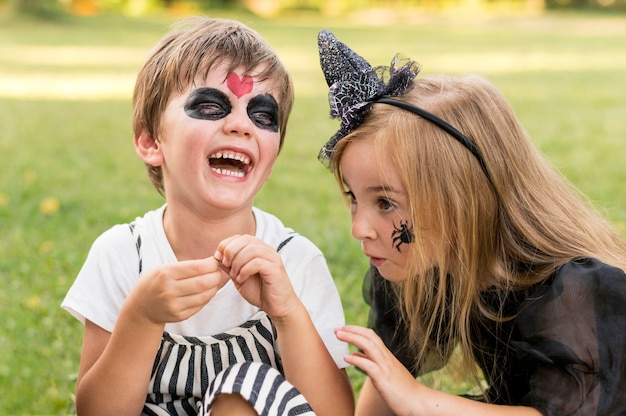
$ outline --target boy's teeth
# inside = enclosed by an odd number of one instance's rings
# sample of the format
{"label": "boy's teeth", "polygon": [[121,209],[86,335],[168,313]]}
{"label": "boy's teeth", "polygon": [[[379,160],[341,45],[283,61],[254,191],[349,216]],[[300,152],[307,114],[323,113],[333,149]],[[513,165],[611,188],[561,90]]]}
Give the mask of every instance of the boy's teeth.
{"label": "boy's teeth", "polygon": [[244,173],[241,171],[235,171],[217,168],[212,168],[215,172],[222,175],[226,175],[236,177],[244,177]]}
{"label": "boy's teeth", "polygon": [[209,157],[211,158],[220,159],[220,158],[236,160],[246,165],[250,163],[250,159],[246,155],[240,154],[233,152],[217,152],[215,153],[210,155]]}

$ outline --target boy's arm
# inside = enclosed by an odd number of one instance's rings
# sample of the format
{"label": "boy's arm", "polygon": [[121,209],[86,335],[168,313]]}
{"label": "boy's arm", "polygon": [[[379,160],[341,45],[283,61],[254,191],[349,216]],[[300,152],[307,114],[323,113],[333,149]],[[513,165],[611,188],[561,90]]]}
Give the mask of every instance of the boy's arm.
{"label": "boy's arm", "polygon": [[254,237],[247,235],[230,237],[219,244],[215,258],[221,261],[223,269],[227,270],[239,292],[247,301],[265,311],[271,319],[277,330],[277,340],[286,377],[304,396],[318,415],[352,415],[354,410],[354,398],[346,372],[338,368],[327,349],[302,302],[295,292],[287,275],[281,258],[274,248]]}
{"label": "boy's arm", "polygon": [[299,303],[296,308],[284,317],[271,317],[278,333],[278,342],[286,378],[303,393],[316,413],[321,416],[330,415],[354,415],[354,397],[348,376],[345,370],[339,369],[329,353],[312,322],[308,313],[303,304]]}
{"label": "boy's arm", "polygon": [[214,258],[169,264],[152,270],[140,279],[123,304],[112,334],[86,320],[81,361],[77,385],[76,404],[78,414],[101,415],[140,414],[144,404],[153,365],[161,340],[165,323],[182,321],[194,314],[209,301],[228,279],[219,269]]}
{"label": "boy's arm", "polygon": [[144,325],[133,319],[126,319],[121,313],[113,334],[86,320],[76,396],[76,409],[78,415],[105,415],[140,414],[146,399],[148,385],[155,356],[159,346],[164,326]]}

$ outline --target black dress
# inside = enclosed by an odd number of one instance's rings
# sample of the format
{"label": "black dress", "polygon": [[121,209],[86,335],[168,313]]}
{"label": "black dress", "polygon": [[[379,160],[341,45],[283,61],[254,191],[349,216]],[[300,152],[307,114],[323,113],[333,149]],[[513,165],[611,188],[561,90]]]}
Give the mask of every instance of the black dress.
{"label": "black dress", "polygon": [[[505,310],[519,313],[516,319],[499,328],[490,323],[474,323],[475,356],[485,375],[489,388],[487,392],[488,401],[497,404],[522,405],[534,407],[545,415],[626,415],[626,276],[623,271],[593,259],[578,259],[558,268],[549,281],[533,289],[528,295],[511,294],[506,301]],[[396,335],[404,332],[397,331],[398,313],[395,299],[385,280],[372,268],[366,276],[363,295],[371,307],[370,324],[400,361],[415,375],[424,371],[415,368],[413,359]],[[482,295],[488,303],[491,294],[487,292]]]}

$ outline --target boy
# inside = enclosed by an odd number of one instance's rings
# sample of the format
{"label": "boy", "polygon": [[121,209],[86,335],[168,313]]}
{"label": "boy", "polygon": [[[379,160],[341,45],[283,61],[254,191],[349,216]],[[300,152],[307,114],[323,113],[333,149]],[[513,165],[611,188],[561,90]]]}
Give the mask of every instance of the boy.
{"label": "boy", "polygon": [[166,198],[166,204],[131,223],[113,226],[94,242],[86,261],[61,306],[86,324],[76,394],[78,414],[219,414],[220,408],[234,415],[234,404],[253,414],[285,414],[290,410],[311,414],[352,414],[354,402],[342,359],[348,348],[336,340],[332,330],[344,322],[340,300],[321,252],[309,240],[284,227],[277,218],[252,206],[254,197],[268,178],[282,144],[293,98],[290,76],[270,47],[257,33],[236,21],[196,17],[161,39],[138,74],[133,101],[134,146],[157,190]]}

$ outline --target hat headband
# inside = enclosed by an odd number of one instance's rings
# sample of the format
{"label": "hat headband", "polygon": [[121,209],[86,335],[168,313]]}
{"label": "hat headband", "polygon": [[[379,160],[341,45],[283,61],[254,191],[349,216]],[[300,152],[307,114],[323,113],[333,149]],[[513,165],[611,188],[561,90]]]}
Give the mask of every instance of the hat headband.
{"label": "hat headband", "polygon": [[332,160],[335,147],[338,142],[360,125],[374,103],[383,103],[395,106],[415,114],[440,127],[470,151],[478,161],[489,181],[491,177],[478,146],[468,137],[439,117],[421,108],[401,100],[390,98],[403,95],[414,87],[413,81],[421,69],[418,63],[410,59],[394,56],[390,66],[373,67],[363,58],[341,42],[329,30],[322,30],[318,35],[318,43],[321,67],[329,88],[329,101],[331,118],[339,118],[341,127],[320,150],[318,159],[328,166]]}

